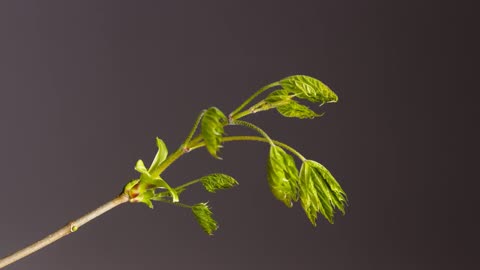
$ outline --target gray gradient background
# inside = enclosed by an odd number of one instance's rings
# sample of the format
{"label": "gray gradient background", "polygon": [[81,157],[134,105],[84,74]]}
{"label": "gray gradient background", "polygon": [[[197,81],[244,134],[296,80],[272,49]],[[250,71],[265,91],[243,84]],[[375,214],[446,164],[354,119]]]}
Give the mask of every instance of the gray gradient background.
{"label": "gray gradient background", "polygon": [[[154,138],[159,135],[173,150],[182,141],[200,110],[214,105],[228,112],[261,86],[291,74],[306,74],[320,78],[338,93],[341,102],[321,108],[327,115],[314,121],[286,119],[272,112],[249,117],[278,139],[291,144],[307,156],[326,164],[349,193],[350,205],[346,216],[337,216],[335,226],[321,220],[317,228],[312,228],[299,206],[289,210],[271,196],[265,178],[266,146],[257,143],[229,144],[222,150],[223,161],[214,160],[203,150],[191,153],[172,166],[163,176],[174,185],[208,173],[221,171],[235,176],[241,184],[237,189],[212,195],[197,189],[183,195],[186,202],[209,200],[221,228],[212,238],[202,232],[189,212],[166,205],[157,205],[153,211],[141,205],[125,205],[92,222],[74,234],[13,265],[9,269],[245,269],[471,269],[478,268],[477,197],[471,183],[479,181],[473,170],[478,158],[472,155],[478,146],[471,141],[478,136],[475,100],[467,95],[479,91],[473,77],[478,74],[474,37],[478,34],[472,6],[458,1],[349,1],[109,1],[0,1],[0,162],[2,186],[0,200],[0,257],[46,235],[69,221],[115,196],[126,182],[135,177],[133,166],[138,157],[149,161],[155,151]],[[242,129],[228,129],[229,134],[239,134]]]}

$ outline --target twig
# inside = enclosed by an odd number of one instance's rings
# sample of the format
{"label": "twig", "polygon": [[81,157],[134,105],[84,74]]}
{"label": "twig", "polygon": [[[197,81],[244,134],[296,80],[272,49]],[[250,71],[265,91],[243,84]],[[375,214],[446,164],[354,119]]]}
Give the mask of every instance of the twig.
{"label": "twig", "polygon": [[55,232],[40,240],[4,258],[0,259],[0,268],[3,268],[16,261],[23,258],[56,241],[66,236],[75,231],[82,226],[90,221],[112,209],[128,201],[128,196],[125,194],[121,194],[121,195],[110,201],[104,204],[96,209],[77,219],[68,223],[67,225],[61,228]]}

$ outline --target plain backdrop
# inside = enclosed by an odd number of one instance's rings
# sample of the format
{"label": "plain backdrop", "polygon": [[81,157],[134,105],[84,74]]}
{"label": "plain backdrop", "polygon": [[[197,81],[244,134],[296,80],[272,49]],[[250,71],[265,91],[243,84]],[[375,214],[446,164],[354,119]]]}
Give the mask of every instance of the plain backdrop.
{"label": "plain backdrop", "polygon": [[[236,189],[209,195],[198,187],[181,195],[184,203],[209,202],[221,227],[212,238],[203,233],[188,210],[158,203],[153,211],[140,204],[126,204],[91,222],[76,233],[12,265],[8,269],[324,269],[478,269],[478,196],[473,186],[477,181],[478,117],[474,95],[478,90],[478,25],[475,20],[475,9],[467,1],[341,1],[0,1],[0,257],[43,237],[118,194],[126,182],[137,177],[133,167],[139,157],[149,162],[156,151],[154,138],[159,135],[172,151],[183,141],[200,110],[214,105],[228,113],[257,89],[291,74],[311,75],[330,85],[339,96],[339,102],[314,109],[326,113],[322,118],[311,120],[286,119],[271,111],[246,118],[331,170],[350,197],[346,216],[337,215],[334,226],[322,219],[314,229],[298,205],[289,210],[271,196],[266,179],[267,145],[251,142],[226,144],[221,153],[223,161],[212,159],[204,149],[187,154],[163,174],[173,186],[215,171],[230,174],[241,183]],[[227,134],[252,134],[245,129],[228,128]]]}

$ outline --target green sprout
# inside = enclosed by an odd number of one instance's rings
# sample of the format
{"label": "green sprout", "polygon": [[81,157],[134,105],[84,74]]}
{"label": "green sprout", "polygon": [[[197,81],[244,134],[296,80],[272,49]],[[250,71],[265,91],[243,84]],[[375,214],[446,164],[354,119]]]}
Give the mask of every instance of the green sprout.
{"label": "green sprout", "polygon": [[[173,153],[169,154],[166,144],[160,138],[156,138],[157,152],[148,168],[140,158],[133,168],[139,173],[138,178],[127,183],[118,197],[68,224],[64,227],[45,238],[0,260],[0,269],[32,253],[77,230],[86,223],[119,205],[127,202],[145,204],[150,208],[154,208],[154,202],[162,202],[190,210],[200,226],[207,234],[212,235],[219,227],[208,204],[204,201],[192,205],[184,203],[182,193],[192,185],[199,183],[209,192],[213,193],[235,187],[239,183],[233,177],[220,173],[215,173],[195,179],[173,188],[162,176],[162,173],[180,157],[196,149],[204,147],[215,159],[221,159],[219,154],[223,144],[233,141],[255,141],[268,143],[270,147],[267,163],[267,182],[274,197],[290,208],[298,201],[312,225],[316,227],[318,214],[323,216],[332,224],[337,209],[344,215],[347,202],[347,195],[329,171],[320,163],[307,159],[291,146],[273,139],[263,130],[254,124],[240,119],[252,114],[273,109],[285,117],[304,119],[311,119],[323,116],[300,102],[304,101],[321,104],[338,102],[338,97],[329,87],[317,79],[303,75],[296,75],[285,78],[261,88],[227,116],[218,107],[210,107],[200,113],[186,139]],[[260,136],[225,136],[225,128],[233,125],[241,126],[257,132]],[[268,91],[272,91],[265,98],[246,108],[254,99]],[[298,169],[294,156],[303,163]]]}

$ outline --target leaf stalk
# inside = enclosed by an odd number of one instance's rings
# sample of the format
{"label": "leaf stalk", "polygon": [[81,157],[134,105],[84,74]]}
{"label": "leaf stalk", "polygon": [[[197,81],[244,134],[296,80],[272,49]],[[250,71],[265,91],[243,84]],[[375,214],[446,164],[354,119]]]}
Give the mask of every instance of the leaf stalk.
{"label": "leaf stalk", "polygon": [[231,112],[229,117],[230,119],[234,119],[236,114],[239,112],[255,98],[267,90],[273,87],[278,86],[281,84],[278,82],[274,82],[272,83],[267,85],[263,87],[256,92],[246,100],[237,108],[233,111]]}

